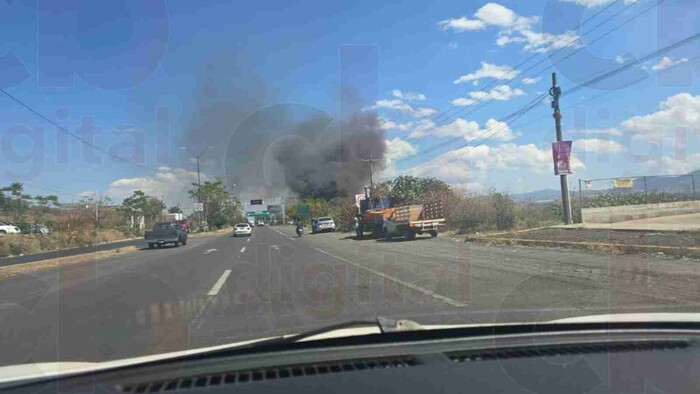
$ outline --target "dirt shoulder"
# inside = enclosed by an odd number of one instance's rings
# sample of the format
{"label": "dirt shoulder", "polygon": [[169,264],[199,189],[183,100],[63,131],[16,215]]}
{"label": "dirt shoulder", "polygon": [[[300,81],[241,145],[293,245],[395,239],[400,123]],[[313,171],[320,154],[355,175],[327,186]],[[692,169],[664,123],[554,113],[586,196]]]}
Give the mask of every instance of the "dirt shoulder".
{"label": "dirt shoulder", "polygon": [[467,242],[476,242],[496,244],[512,244],[563,247],[570,247],[605,252],[632,253],[662,253],[682,257],[700,258],[700,232],[681,232],[637,231],[596,229],[577,229],[546,228],[526,231],[475,237],[473,236],[467,238]]}

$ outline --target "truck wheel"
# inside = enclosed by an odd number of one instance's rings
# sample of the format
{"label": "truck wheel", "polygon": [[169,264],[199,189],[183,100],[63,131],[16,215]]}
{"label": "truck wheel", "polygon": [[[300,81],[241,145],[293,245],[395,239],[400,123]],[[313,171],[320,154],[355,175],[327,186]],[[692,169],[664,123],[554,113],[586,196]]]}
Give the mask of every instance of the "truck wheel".
{"label": "truck wheel", "polygon": [[434,238],[438,236],[438,232],[435,230],[433,230],[429,232],[431,236],[432,237]]}
{"label": "truck wheel", "polygon": [[182,244],[184,247],[187,243],[187,240],[186,238],[182,240]]}
{"label": "truck wheel", "polygon": [[388,229],[389,228],[385,228],[387,227],[383,228],[383,236],[386,241],[390,241],[393,237],[393,234],[390,233]]}
{"label": "truck wheel", "polygon": [[152,243],[148,243],[148,249],[152,249],[154,248],[154,244]]}
{"label": "truck wheel", "polygon": [[178,237],[174,243],[174,247],[176,247],[176,248],[180,246],[180,240]]}
{"label": "truck wheel", "polygon": [[380,225],[375,225],[373,228],[373,237],[376,239],[378,239],[382,237],[383,233],[383,227]]}
{"label": "truck wheel", "polygon": [[405,238],[408,240],[414,240],[416,237],[416,233],[414,231],[410,230],[409,229],[406,233]]}

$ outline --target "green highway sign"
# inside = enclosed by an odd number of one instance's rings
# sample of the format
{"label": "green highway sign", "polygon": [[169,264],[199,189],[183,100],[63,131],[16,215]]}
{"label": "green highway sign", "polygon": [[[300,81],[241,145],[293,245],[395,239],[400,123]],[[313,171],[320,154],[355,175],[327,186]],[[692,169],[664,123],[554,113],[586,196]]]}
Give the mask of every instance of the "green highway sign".
{"label": "green highway sign", "polygon": [[247,217],[255,216],[255,212],[253,211],[248,211],[246,214]]}

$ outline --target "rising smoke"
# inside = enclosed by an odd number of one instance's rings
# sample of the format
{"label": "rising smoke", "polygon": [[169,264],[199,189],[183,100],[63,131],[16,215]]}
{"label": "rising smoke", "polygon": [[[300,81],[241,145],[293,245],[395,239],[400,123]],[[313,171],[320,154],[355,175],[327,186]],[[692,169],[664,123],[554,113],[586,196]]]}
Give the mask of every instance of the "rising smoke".
{"label": "rising smoke", "polygon": [[[385,135],[375,113],[358,110],[342,118],[311,106],[299,104],[264,104],[271,101],[269,84],[264,82],[238,56],[220,56],[207,63],[197,74],[191,115],[188,120],[187,144],[194,152],[210,144],[215,148],[205,156],[215,163],[202,171],[214,176],[225,176],[229,186],[236,185],[235,192],[244,199],[277,197],[292,193],[304,197],[330,198],[351,195],[362,191],[363,185],[369,184],[369,163],[361,160],[371,157],[378,161],[374,163],[375,171],[379,170],[385,150]],[[343,101],[349,96],[350,89],[343,89]]]}

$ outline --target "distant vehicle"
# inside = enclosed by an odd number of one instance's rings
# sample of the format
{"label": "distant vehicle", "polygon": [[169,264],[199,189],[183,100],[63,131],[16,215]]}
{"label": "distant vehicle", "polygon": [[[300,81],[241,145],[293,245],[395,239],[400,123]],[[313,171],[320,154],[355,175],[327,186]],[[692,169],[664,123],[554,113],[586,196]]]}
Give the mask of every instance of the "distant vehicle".
{"label": "distant vehicle", "polygon": [[360,202],[356,232],[357,237],[361,238],[366,230],[373,232],[374,238],[383,238],[388,240],[396,236],[403,236],[408,240],[413,240],[417,234],[429,233],[433,237],[437,237],[438,233],[445,227],[445,221],[443,207],[440,201],[422,204],[405,205],[392,208],[389,200],[389,207],[381,206],[372,207],[367,194]]}
{"label": "distant vehicle", "polygon": [[265,222],[263,220],[259,220],[257,224],[259,226],[265,226]]}
{"label": "distant vehicle", "polygon": [[255,221],[254,218],[251,217],[247,219],[248,224],[252,227],[256,226],[255,225]]}
{"label": "distant vehicle", "polygon": [[20,229],[16,226],[8,223],[6,222],[0,222],[0,234],[19,234],[21,233]]}
{"label": "distant vehicle", "polygon": [[296,233],[298,237],[302,237],[303,231],[303,224],[299,223],[296,226]]}
{"label": "distant vehicle", "polygon": [[189,233],[190,228],[190,224],[188,220],[186,219],[180,219],[182,220],[178,220],[178,222],[180,225],[181,229]]}
{"label": "distant vehicle", "polygon": [[30,229],[31,233],[36,234],[48,235],[52,232],[51,229],[45,226],[35,223],[34,223],[30,225]]}
{"label": "distant vehicle", "polygon": [[249,223],[239,223],[234,226],[233,235],[234,237],[239,236],[251,236],[252,234],[252,228]]}
{"label": "distant vehicle", "polygon": [[156,223],[151,231],[146,231],[145,238],[148,244],[148,248],[151,249],[157,246],[159,247],[165,244],[172,244],[176,247],[182,245],[186,245],[187,239],[187,232],[181,228],[181,224],[176,221],[168,221],[166,222],[162,222]]}
{"label": "distant vehicle", "polygon": [[334,222],[331,217],[319,217],[313,222],[312,227],[312,233],[328,232],[332,232],[336,231],[336,227]]}

